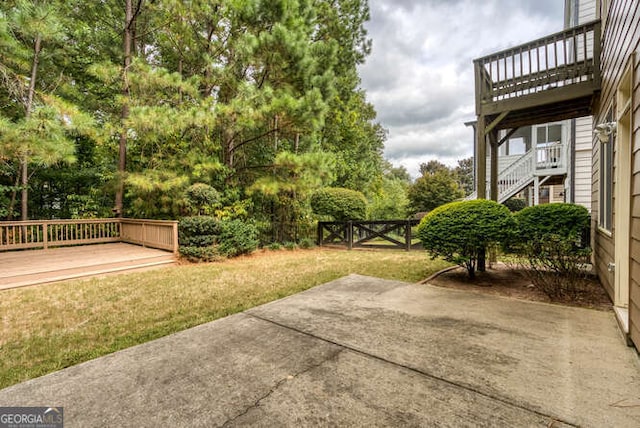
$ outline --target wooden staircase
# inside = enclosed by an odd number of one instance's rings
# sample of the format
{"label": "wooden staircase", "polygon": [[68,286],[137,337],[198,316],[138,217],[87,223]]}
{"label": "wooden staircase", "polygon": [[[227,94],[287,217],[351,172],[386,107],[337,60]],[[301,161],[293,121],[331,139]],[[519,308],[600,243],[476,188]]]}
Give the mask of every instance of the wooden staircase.
{"label": "wooden staircase", "polygon": [[[567,174],[569,157],[568,148],[568,144],[559,142],[540,145],[528,151],[516,161],[501,171],[499,171],[497,183],[498,183],[498,202],[502,203],[520,192],[529,186],[534,185],[536,187],[546,182],[554,177],[562,177]],[[477,199],[477,191],[469,196],[465,199]]]}

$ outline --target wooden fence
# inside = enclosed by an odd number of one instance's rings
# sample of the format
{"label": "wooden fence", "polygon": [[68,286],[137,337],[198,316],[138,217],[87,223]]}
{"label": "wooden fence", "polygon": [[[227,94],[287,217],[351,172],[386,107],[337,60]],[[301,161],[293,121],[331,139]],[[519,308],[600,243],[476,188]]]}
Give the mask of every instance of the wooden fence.
{"label": "wooden fence", "polygon": [[111,242],[123,242],[136,244],[152,248],[162,249],[178,253],[178,221],[144,220],[115,218],[110,219],[64,220],[0,222],[0,251],[5,250],[58,247],[62,246],[96,244]]}
{"label": "wooden fence", "polygon": [[415,235],[415,228],[420,220],[411,219],[407,220],[363,221],[319,222],[317,230],[317,245],[345,245],[348,249],[357,248],[402,249],[407,250],[422,248]]}

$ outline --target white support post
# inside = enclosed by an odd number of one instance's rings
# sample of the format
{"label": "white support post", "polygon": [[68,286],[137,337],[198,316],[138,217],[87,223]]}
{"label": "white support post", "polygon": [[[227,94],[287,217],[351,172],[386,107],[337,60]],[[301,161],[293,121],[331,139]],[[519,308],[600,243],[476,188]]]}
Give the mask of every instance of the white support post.
{"label": "white support post", "polygon": [[534,179],[534,206],[540,205],[539,204],[539,195],[540,187],[539,178],[537,175]]}

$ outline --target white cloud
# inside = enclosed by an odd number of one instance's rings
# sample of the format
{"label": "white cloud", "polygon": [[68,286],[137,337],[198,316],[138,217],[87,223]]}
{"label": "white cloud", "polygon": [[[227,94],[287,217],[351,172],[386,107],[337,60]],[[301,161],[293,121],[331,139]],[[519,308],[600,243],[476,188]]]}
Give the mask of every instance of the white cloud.
{"label": "white cloud", "polygon": [[378,113],[378,120],[390,131],[385,150],[386,157],[394,163],[404,165],[415,177],[420,163],[436,159],[455,166],[456,160],[471,156],[473,149],[473,131],[464,126],[464,122],[475,119],[474,100],[473,59],[512,46],[561,30],[563,22],[563,0],[370,0],[371,21],[366,25],[374,44],[372,53],[360,70],[362,85]]}

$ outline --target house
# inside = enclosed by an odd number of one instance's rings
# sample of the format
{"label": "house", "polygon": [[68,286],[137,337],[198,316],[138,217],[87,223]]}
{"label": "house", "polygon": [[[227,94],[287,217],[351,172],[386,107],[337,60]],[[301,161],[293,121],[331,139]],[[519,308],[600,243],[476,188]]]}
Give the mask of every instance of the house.
{"label": "house", "polygon": [[[548,123],[524,126],[511,130],[502,129],[498,133],[498,141],[503,141],[498,147],[498,201],[503,202],[512,197],[524,198],[529,206],[552,202],[569,202],[581,205],[591,211],[592,148],[593,130],[591,116]],[[597,16],[596,7],[596,0],[567,0],[565,4],[565,28],[569,28],[595,20]],[[486,156],[486,171],[491,171],[490,156]],[[467,126],[475,126],[475,122],[467,122]],[[476,197],[475,193],[470,198]]]}
{"label": "house", "polygon": [[[630,344],[640,349],[640,107],[638,101],[640,97],[640,3],[636,0],[595,0],[596,21],[580,23],[575,20],[586,1],[566,0],[567,9],[577,24],[558,33],[475,60],[474,65],[476,84],[476,151],[479,159],[484,159],[489,151],[490,169],[482,161],[477,164],[477,196],[498,199],[498,153],[506,135],[521,127],[571,120],[582,136],[590,135],[591,141],[591,197],[593,258],[595,271],[614,304],[617,319]],[[581,118],[594,117],[590,125]]]}

